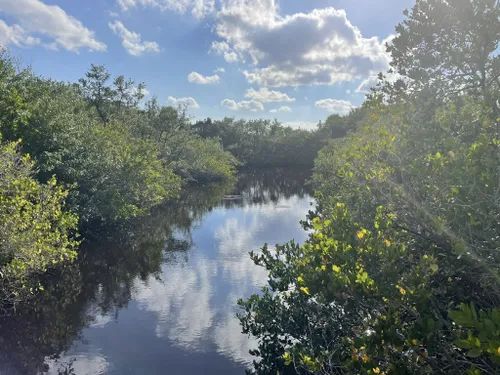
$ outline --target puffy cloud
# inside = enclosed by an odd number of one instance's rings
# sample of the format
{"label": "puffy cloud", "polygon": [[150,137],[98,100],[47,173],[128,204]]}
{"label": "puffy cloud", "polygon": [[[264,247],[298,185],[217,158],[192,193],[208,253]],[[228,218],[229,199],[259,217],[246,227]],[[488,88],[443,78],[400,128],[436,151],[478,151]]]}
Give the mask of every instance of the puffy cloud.
{"label": "puffy cloud", "polygon": [[264,107],[262,103],[254,100],[237,102],[233,100],[228,99],[224,99],[221,103],[221,107],[222,106],[234,111],[245,110],[255,112],[264,110]]}
{"label": "puffy cloud", "polygon": [[377,37],[364,38],[359,29],[352,25],[347,18],[345,11],[332,8],[316,9],[309,13],[299,13],[282,17],[278,15],[278,7],[275,0],[227,0],[218,15],[217,33],[226,50],[232,51],[240,57],[249,56],[254,63],[252,69],[242,71],[249,82],[271,87],[310,85],[330,85],[340,81],[348,81],[373,75],[388,69],[390,58],[385,50],[384,41],[380,41]]}
{"label": "puffy cloud", "polygon": [[269,111],[272,113],[283,112],[292,112],[292,109],[288,106],[281,106],[281,107],[277,109],[273,109]]}
{"label": "puffy cloud", "polygon": [[291,98],[285,93],[278,91],[272,91],[265,87],[263,87],[257,91],[252,88],[248,89],[245,94],[245,98],[247,98],[265,103],[272,102],[293,102],[297,99]]}
{"label": "puffy cloud", "polygon": [[235,53],[229,46],[226,42],[220,42],[214,41],[211,46],[211,51],[213,51],[218,55],[222,55],[227,63],[234,63],[238,62],[239,58],[238,54]]}
{"label": "puffy cloud", "polygon": [[290,127],[294,129],[313,130],[315,130],[318,124],[317,122],[302,122],[298,121],[300,122],[286,122],[282,124],[285,126]]}
{"label": "puffy cloud", "polygon": [[322,108],[326,110],[331,113],[345,114],[349,113],[351,109],[355,107],[350,101],[334,99],[323,99],[315,102],[315,107]]}
{"label": "puffy cloud", "polygon": [[217,74],[212,76],[204,76],[196,72],[193,72],[188,75],[188,80],[190,83],[194,83],[203,85],[212,84],[216,84],[220,82],[220,78]]}
{"label": "puffy cloud", "polygon": [[6,45],[10,43],[22,46],[40,44],[41,40],[33,35],[39,34],[49,38],[50,42],[44,44],[45,47],[53,50],[64,49],[74,52],[78,52],[82,49],[87,49],[93,51],[106,51],[106,45],[95,39],[94,32],[88,29],[77,19],[69,15],[57,5],[48,5],[39,0],[0,0],[0,11],[14,18],[20,24],[9,27],[3,21],[0,27],[0,42]]}
{"label": "puffy cloud", "polygon": [[220,73],[218,72],[222,73],[225,73],[225,68],[221,67],[219,67],[215,69],[214,72],[215,73]]}
{"label": "puffy cloud", "polygon": [[0,20],[0,46],[6,47],[10,44],[13,44],[19,47],[24,47],[36,45],[41,43],[41,40],[39,38],[35,38],[31,36],[22,28],[18,25],[9,26],[2,20]]}
{"label": "puffy cloud", "polygon": [[134,56],[139,56],[146,52],[158,52],[161,50],[157,42],[144,41],[141,40],[141,35],[135,32],[129,30],[119,21],[115,21],[113,22],[109,22],[108,24],[111,30],[118,36],[122,39],[122,44],[128,53]]}
{"label": "puffy cloud", "polygon": [[215,9],[215,0],[117,0],[118,5],[124,12],[138,6],[157,8],[163,11],[172,11],[183,14],[191,10],[191,13],[195,18],[200,19],[211,13],[213,13]]}
{"label": "puffy cloud", "polygon": [[194,108],[196,109],[200,107],[194,98],[190,97],[177,98],[170,96],[169,95],[168,100],[169,104],[175,107],[180,106],[184,106]]}

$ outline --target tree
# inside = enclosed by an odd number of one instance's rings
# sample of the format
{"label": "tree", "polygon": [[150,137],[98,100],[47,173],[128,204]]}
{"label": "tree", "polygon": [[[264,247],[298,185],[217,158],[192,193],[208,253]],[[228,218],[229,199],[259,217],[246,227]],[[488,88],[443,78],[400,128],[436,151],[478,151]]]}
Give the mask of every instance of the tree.
{"label": "tree", "polygon": [[114,79],[111,87],[108,83],[111,76],[104,66],[92,64],[90,70],[86,73],[85,77],[79,80],[79,88],[84,98],[97,112],[99,117],[105,125],[107,124],[114,113],[120,114],[123,108],[132,107],[136,107],[144,97],[145,86],[142,82],[137,87],[132,79],[127,79],[123,76],[119,76]]}
{"label": "tree", "polygon": [[464,92],[481,95],[485,101],[491,100],[492,93],[500,87],[500,58],[496,52],[500,38],[500,6],[498,0],[418,0],[411,11],[405,11],[406,19],[396,27],[397,35],[387,47],[392,56],[392,65],[397,73],[409,79],[408,86],[417,91],[426,89],[430,83],[434,92],[441,98]]}

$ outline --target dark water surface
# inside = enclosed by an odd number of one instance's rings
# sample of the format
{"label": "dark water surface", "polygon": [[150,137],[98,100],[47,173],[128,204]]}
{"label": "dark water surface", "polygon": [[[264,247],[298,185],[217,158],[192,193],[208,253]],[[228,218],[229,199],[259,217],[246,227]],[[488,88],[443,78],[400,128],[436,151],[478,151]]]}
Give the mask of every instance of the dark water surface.
{"label": "dark water surface", "polygon": [[265,271],[253,265],[247,252],[259,249],[264,243],[275,244],[293,239],[302,243],[308,236],[299,223],[311,208],[312,199],[304,183],[307,173],[298,171],[269,170],[244,172],[237,181],[189,191],[181,201],[164,207],[150,217],[136,222],[118,232],[95,234],[98,239],[83,244],[82,255],[79,262],[44,281],[46,292],[22,309],[23,313],[0,321],[0,374],[187,374],[242,374],[253,358],[247,353],[254,343],[242,333],[236,316],[236,300],[259,291],[267,276]]}

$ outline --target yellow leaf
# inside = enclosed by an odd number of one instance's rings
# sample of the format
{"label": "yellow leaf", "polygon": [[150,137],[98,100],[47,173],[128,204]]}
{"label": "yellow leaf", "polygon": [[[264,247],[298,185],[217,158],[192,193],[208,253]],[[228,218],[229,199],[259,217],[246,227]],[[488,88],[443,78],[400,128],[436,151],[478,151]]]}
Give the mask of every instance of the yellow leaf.
{"label": "yellow leaf", "polygon": [[310,295],[309,289],[306,287],[302,287],[299,289],[308,295]]}
{"label": "yellow leaf", "polygon": [[333,265],[332,268],[333,271],[337,273],[339,273],[341,269],[339,269],[341,268],[335,265]]}
{"label": "yellow leaf", "polygon": [[402,295],[406,295],[406,290],[404,288],[400,287],[399,290]]}
{"label": "yellow leaf", "polygon": [[362,239],[364,237],[364,233],[362,231],[358,231],[357,233],[357,237],[358,239]]}
{"label": "yellow leaf", "polygon": [[385,240],[385,243],[387,247],[391,246],[391,242],[389,240]]}
{"label": "yellow leaf", "polygon": [[300,276],[297,278],[298,282],[304,282],[304,280],[302,276]]}
{"label": "yellow leaf", "polygon": [[377,368],[373,368],[373,372],[376,374],[379,374],[380,372],[380,371],[379,367],[375,367]]}

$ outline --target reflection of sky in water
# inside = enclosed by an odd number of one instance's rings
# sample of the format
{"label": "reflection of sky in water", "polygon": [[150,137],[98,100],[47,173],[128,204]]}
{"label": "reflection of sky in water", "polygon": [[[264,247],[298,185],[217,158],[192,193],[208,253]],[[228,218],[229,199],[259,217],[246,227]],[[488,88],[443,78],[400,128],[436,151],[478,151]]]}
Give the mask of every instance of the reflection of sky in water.
{"label": "reflection of sky in water", "polygon": [[235,315],[237,311],[236,302],[239,297],[247,297],[266,283],[267,275],[263,269],[255,266],[248,256],[248,251],[260,249],[265,242],[272,245],[293,239],[302,243],[308,235],[299,224],[310,208],[311,198],[300,198],[293,196],[275,203],[227,208],[220,207],[207,214],[199,225],[192,231],[193,247],[189,250],[187,260],[183,253],[176,260],[162,266],[162,280],[151,277],[145,282],[139,280],[135,281],[133,298],[128,307],[108,316],[97,316],[92,325],[83,331],[83,340],[75,343],[57,362],[50,361],[50,374],[56,374],[62,363],[72,360],[76,375],[97,374],[212,374],[243,373],[244,367],[252,361],[248,351],[253,343],[243,334]]}

